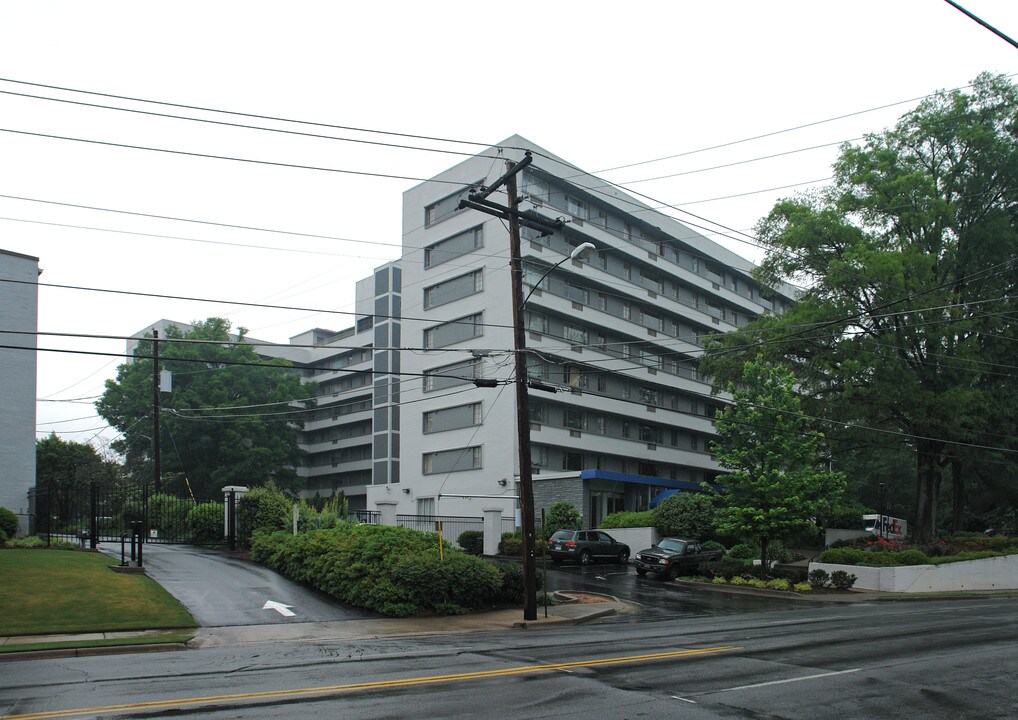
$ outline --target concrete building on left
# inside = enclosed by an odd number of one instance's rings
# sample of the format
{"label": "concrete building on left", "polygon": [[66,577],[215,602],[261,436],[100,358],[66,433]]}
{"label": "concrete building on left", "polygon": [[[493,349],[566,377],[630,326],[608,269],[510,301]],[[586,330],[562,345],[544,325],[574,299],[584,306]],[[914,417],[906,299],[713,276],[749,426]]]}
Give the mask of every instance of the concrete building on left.
{"label": "concrete building on left", "polygon": [[0,341],[0,407],[4,408],[0,416],[0,505],[19,514],[23,525],[28,521],[28,490],[35,485],[36,465],[35,435],[36,421],[38,278],[40,271],[38,258],[0,249],[0,314],[3,318],[2,328],[4,332]]}

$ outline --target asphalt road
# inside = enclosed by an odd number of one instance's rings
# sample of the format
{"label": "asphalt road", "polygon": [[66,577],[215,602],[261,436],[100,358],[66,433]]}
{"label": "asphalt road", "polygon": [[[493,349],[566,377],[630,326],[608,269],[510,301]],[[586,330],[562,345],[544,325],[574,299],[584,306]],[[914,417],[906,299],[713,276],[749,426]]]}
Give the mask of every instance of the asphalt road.
{"label": "asphalt road", "polygon": [[426,718],[600,720],[623,718],[780,718],[810,720],[854,718],[988,719],[1018,717],[1013,670],[1018,660],[1018,601],[999,599],[835,605],[803,603],[766,612],[715,615],[675,613],[672,617],[625,616],[627,620],[499,632],[322,643],[283,644],[138,655],[37,660],[4,664],[0,682],[0,712],[13,719],[194,716],[205,718]]}
{"label": "asphalt road", "polygon": [[[146,572],[182,603],[202,627],[217,627],[281,623],[338,621],[380,616],[364,610],[343,606],[327,597],[291,581],[264,567],[227,553],[195,546],[146,544],[143,555]],[[280,609],[265,608],[267,602],[281,605]]]}

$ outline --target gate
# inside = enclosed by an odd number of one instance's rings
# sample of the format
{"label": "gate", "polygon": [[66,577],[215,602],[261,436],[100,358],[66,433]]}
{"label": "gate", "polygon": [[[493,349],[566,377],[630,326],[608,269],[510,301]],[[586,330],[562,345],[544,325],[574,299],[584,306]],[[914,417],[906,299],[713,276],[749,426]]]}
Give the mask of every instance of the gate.
{"label": "gate", "polygon": [[69,492],[36,489],[30,496],[30,510],[34,519],[34,533],[51,539],[63,539],[95,546],[96,542],[117,542],[140,534],[144,542],[165,544],[234,545],[236,536],[236,512],[225,513],[226,502],[218,501],[201,501],[165,493],[151,493],[146,485],[128,484],[111,488],[100,488],[93,482],[85,491]]}

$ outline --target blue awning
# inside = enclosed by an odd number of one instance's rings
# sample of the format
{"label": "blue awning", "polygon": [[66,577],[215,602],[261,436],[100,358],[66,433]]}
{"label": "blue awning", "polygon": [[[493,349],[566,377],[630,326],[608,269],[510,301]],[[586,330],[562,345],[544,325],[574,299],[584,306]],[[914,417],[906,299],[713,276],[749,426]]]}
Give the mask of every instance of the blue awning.
{"label": "blue awning", "polygon": [[677,489],[666,489],[659,492],[650,500],[649,505],[650,508],[654,508],[666,499],[671,496],[681,492],[683,492]]}
{"label": "blue awning", "polygon": [[653,476],[647,476],[603,470],[584,470],[580,472],[580,480],[602,480],[632,483],[683,491],[699,492],[703,490],[700,484],[696,482],[674,480]]}

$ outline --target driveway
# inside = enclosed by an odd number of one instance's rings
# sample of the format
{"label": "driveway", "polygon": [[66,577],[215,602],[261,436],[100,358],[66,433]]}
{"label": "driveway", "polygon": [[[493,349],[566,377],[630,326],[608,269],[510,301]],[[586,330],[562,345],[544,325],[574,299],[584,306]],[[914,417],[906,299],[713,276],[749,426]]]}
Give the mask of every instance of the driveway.
{"label": "driveway", "polygon": [[[327,622],[381,617],[369,611],[342,606],[325,596],[291,581],[269,569],[228,553],[197,546],[146,544],[144,548],[144,561],[147,574],[181,602],[201,627],[216,627],[286,623]],[[119,549],[104,543],[104,550],[111,552],[115,549],[119,560]]]}

